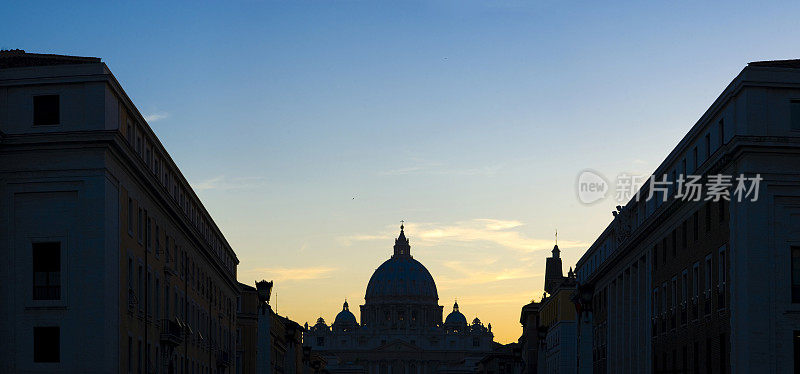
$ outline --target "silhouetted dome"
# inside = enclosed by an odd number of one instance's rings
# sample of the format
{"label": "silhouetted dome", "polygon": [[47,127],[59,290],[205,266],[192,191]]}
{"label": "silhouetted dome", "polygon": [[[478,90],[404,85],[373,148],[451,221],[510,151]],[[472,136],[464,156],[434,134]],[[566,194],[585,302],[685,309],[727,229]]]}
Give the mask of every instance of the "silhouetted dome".
{"label": "silhouetted dome", "polygon": [[349,311],[349,306],[346,300],[343,305],[343,310],[338,313],[333,324],[335,326],[357,325],[358,324],[356,319],[352,312]]}
{"label": "silhouetted dome", "polygon": [[447,315],[445,321],[445,325],[450,326],[466,326],[467,322],[466,318],[461,312],[460,314],[459,308],[457,302],[455,302],[453,307],[453,311]]}
{"label": "silhouetted dome", "polygon": [[384,302],[395,303],[400,299],[425,303],[438,303],[438,295],[434,279],[426,268],[418,261],[412,258],[410,254],[410,246],[401,226],[401,232],[395,243],[393,256],[378,267],[370,279],[367,288],[365,298],[367,304]]}

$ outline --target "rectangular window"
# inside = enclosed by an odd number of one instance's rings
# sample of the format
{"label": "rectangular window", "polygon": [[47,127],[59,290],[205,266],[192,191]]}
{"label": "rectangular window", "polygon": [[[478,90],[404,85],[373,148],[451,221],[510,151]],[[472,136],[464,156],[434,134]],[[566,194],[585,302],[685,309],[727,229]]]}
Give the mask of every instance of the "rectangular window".
{"label": "rectangular window", "polygon": [[143,293],[144,289],[144,279],[143,268],[140,264],[138,268],[137,281],[137,295],[139,310],[141,313],[143,309],[143,305],[144,295]]}
{"label": "rectangular window", "polygon": [[671,287],[670,294],[671,302],[670,307],[673,308],[677,305],[677,294],[678,290],[677,277],[673,277],[671,280]]}
{"label": "rectangular window", "polygon": [[159,257],[161,252],[160,241],[160,227],[156,223],[155,228],[155,240],[154,238],[155,244],[155,254],[157,258]]}
{"label": "rectangular window", "polygon": [[681,226],[681,233],[682,249],[684,249],[687,247],[688,237],[688,226],[686,221],[684,221]]}
{"label": "rectangular window", "polygon": [[[126,138],[129,144],[133,145],[133,133],[132,129],[133,127],[130,119],[129,118],[126,122]],[[127,115],[130,116],[130,114]]]}
{"label": "rectangular window", "polygon": [[719,123],[719,145],[720,147],[724,145],[725,143],[725,128],[724,119],[720,119]]}
{"label": "rectangular window", "polygon": [[726,210],[726,201],[723,199],[718,202],[718,221],[720,222],[724,222],[726,218],[727,215]]}
{"label": "rectangular window", "polygon": [[705,283],[704,285],[707,292],[710,292],[712,287],[712,270],[713,268],[712,263],[712,259],[711,255],[707,255],[705,259],[705,272],[704,277]]}
{"label": "rectangular window", "polygon": [[699,212],[695,211],[692,218],[693,220],[693,241],[695,241],[696,242],[699,238]]}
{"label": "rectangular window", "polygon": [[34,349],[33,350],[34,362],[43,363],[55,363],[60,362],[60,328],[57,326],[53,327],[34,327],[33,334]]}
{"label": "rectangular window", "polygon": [[661,248],[662,246],[662,253],[663,261],[666,265],[667,257],[667,238],[665,237],[663,238],[662,239],[662,243]]}
{"label": "rectangular window", "polygon": [[710,202],[706,202],[705,209],[705,231],[708,232],[711,230],[711,226],[712,218],[711,220],[712,211],[711,202],[709,201]]}
{"label": "rectangular window", "polygon": [[657,270],[658,268],[658,247],[657,245],[653,247],[653,254],[652,259],[653,257],[653,270]]}
{"label": "rectangular window", "polygon": [[675,230],[673,230],[671,236],[671,240],[672,256],[675,257],[676,257],[677,253],[677,231]]}
{"label": "rectangular window", "polygon": [[134,220],[133,211],[134,211],[133,202],[131,198],[128,198],[128,213],[127,218],[128,216],[128,221],[127,223],[129,236],[133,237],[133,224]]}
{"label": "rectangular window", "polygon": [[152,166],[152,160],[150,147],[146,145],[145,148],[146,149],[145,154],[145,160],[148,167],[149,168],[153,167]]}
{"label": "rectangular window", "polygon": [[687,300],[688,294],[688,270],[683,270],[681,277],[681,301],[685,304]]}
{"label": "rectangular window", "polygon": [[723,247],[719,250],[718,267],[718,285],[722,288],[725,284],[727,279],[726,278],[726,246],[721,246]]}
{"label": "rectangular window", "polygon": [[157,278],[156,279],[156,286],[152,289],[155,290],[155,297],[153,297],[153,301],[155,304],[155,317],[158,318],[161,314],[161,280]]}
{"label": "rectangular window", "polygon": [[705,148],[706,152],[705,154],[705,158],[707,161],[710,157],[711,153],[711,148],[710,135],[708,132],[705,136]]}
{"label": "rectangular window", "polygon": [[60,122],[60,100],[59,95],[42,95],[33,97],[34,120],[33,124],[36,126],[51,125],[58,125]]}
{"label": "rectangular window", "polygon": [[43,242],[32,244],[33,292],[33,300],[59,300],[61,297],[60,293],[61,289],[61,242]]}
{"label": "rectangular window", "polygon": [[694,165],[693,172],[697,173],[696,172],[699,164],[698,159],[698,150],[696,146],[693,149],[693,159]]}
{"label": "rectangular window", "polygon": [[133,278],[134,274],[133,259],[129,256],[128,263],[128,271],[127,275],[128,279],[128,288],[129,286],[128,295],[128,299],[129,307],[133,307],[132,306],[134,302],[133,291]]}
{"label": "rectangular window", "polygon": [[681,162],[682,172],[681,176],[684,178],[688,175],[687,165],[686,158],[683,158]]}
{"label": "rectangular window", "polygon": [[700,281],[699,274],[699,263],[695,263],[693,266],[692,279],[691,278],[693,292],[692,293],[694,298],[697,299],[699,296],[699,285]]}
{"label": "rectangular window", "polygon": [[800,130],[800,100],[790,100],[790,108],[791,108],[790,112],[791,130]]}
{"label": "rectangular window", "polygon": [[169,284],[168,284],[165,279],[164,292],[164,319],[169,319],[171,318],[170,313],[170,301]]}
{"label": "rectangular window", "polygon": [[659,302],[660,302],[659,295],[659,289],[657,286],[653,291],[653,300],[651,306],[651,312],[653,316],[655,316],[659,313],[660,309]]}
{"label": "rectangular window", "polygon": [[143,221],[142,210],[140,207],[138,210],[138,224],[137,229],[138,241],[141,245],[143,238],[143,230],[144,226]]}
{"label": "rectangular window", "polygon": [[152,247],[151,245],[152,241],[151,232],[151,220],[148,216],[148,214],[147,210],[144,210],[144,221],[146,225],[145,228],[146,250],[147,248],[148,252]]}
{"label": "rectangular window", "polygon": [[147,315],[152,317],[152,310],[153,306],[152,299],[153,301],[152,294],[152,273],[148,269],[147,274],[146,283],[145,288],[146,286],[145,304],[147,304]]}
{"label": "rectangular window", "polygon": [[792,289],[791,293],[792,295],[792,303],[800,303],[800,246],[791,246],[791,267]]}

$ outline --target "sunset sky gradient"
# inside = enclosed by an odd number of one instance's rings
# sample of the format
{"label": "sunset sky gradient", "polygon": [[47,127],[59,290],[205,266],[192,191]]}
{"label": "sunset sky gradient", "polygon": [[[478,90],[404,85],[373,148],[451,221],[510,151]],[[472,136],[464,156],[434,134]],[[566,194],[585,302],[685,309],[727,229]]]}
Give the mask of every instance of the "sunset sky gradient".
{"label": "sunset sky gradient", "polygon": [[30,3],[5,1],[0,7],[0,48],[101,57],[137,105],[195,189],[240,258],[239,280],[250,284],[259,279],[275,280],[273,303],[281,313],[301,323],[323,317],[331,323],[346,297],[353,306],[362,303],[369,276],[390,254],[403,219],[414,255],[434,276],[446,314],[456,298],[469,321],[476,316],[493,325],[497,342],[513,342],[520,336],[519,308],[542,295],[544,265],[558,229],[565,273],[610,221],[613,198],[587,207],[576,199],[575,178],[582,169],[594,169],[612,180],[619,172],[649,174],[749,60],[800,58],[797,17],[800,3],[672,2],[662,6],[646,2],[630,3],[533,1],[362,2],[358,1],[241,2]]}

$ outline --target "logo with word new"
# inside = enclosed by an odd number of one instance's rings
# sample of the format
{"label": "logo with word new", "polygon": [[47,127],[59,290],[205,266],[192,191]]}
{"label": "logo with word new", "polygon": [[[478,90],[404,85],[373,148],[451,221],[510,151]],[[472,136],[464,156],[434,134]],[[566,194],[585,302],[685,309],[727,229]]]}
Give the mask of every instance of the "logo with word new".
{"label": "logo with word new", "polygon": [[609,191],[609,184],[600,174],[592,170],[584,170],[578,175],[576,188],[578,197],[581,203],[587,204],[591,204],[600,200],[604,199]]}

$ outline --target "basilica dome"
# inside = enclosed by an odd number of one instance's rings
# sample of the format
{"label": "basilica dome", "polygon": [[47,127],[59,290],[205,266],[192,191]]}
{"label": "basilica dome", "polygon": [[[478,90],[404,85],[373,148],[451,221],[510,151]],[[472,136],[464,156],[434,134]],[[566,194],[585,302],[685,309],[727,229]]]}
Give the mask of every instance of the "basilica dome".
{"label": "basilica dome", "polygon": [[404,233],[401,224],[401,232],[395,243],[393,256],[377,268],[370,279],[366,291],[365,300],[367,304],[382,303],[392,303],[400,301],[438,304],[438,294],[434,280],[429,271],[418,261],[412,258],[410,254],[410,247],[409,242]]}

